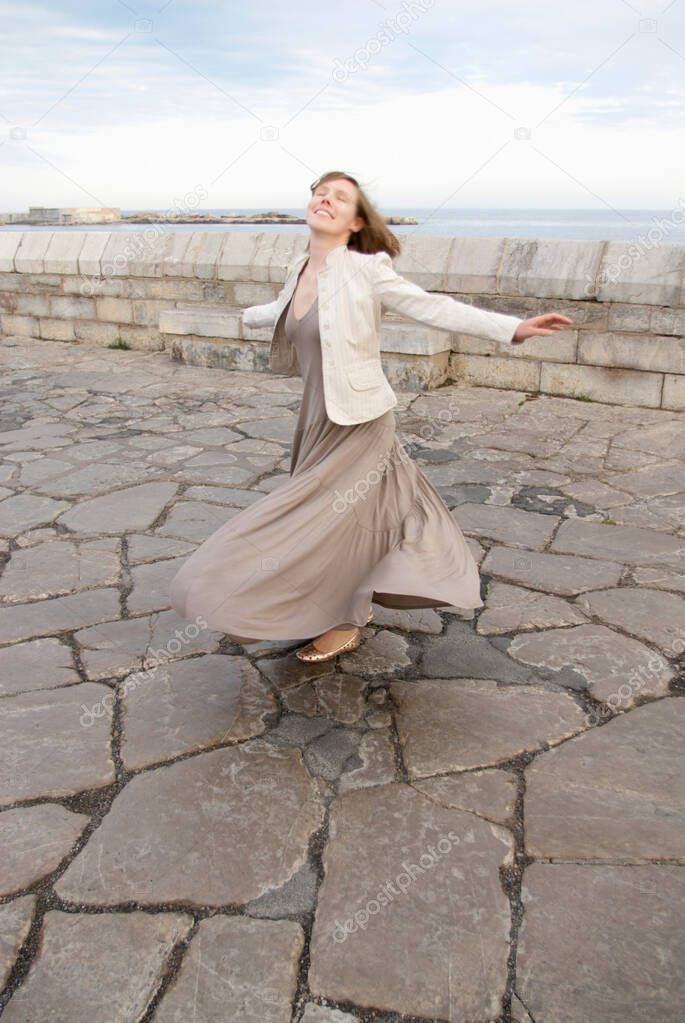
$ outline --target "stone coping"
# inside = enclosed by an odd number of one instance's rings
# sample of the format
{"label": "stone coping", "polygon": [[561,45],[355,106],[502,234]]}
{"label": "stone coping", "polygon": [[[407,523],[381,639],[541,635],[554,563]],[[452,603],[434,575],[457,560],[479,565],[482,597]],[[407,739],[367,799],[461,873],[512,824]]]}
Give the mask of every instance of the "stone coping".
{"label": "stone coping", "polygon": [[[473,238],[401,235],[403,251],[393,262],[396,271],[427,290],[439,292],[617,302],[678,307],[685,307],[685,247],[641,238],[635,241],[591,241],[508,238]],[[0,231],[0,273],[79,275],[97,280],[103,277],[182,277],[209,280],[281,284],[290,261],[307,248],[306,233],[211,231],[172,232],[152,225],[141,231]]]}

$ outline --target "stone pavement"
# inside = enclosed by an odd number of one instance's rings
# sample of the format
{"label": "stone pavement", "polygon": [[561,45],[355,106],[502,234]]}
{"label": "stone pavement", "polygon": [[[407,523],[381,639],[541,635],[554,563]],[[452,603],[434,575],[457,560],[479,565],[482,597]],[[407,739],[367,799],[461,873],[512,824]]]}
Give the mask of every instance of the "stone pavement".
{"label": "stone pavement", "polygon": [[293,656],[302,641],[239,645],[168,610],[167,584],[185,557],[220,524],[287,479],[290,438],[301,390],[300,379],[188,367],[153,354],[4,338],[0,420],[1,665],[0,962],[4,1021],[351,1023],[355,1021],[557,1023],[677,1023],[685,996],[684,750],[685,720],[685,430],[682,414],[454,385],[423,395],[402,392],[397,410],[401,438],[456,516],[481,567],[485,606],[475,613],[454,608],[400,613],[379,608],[362,647],[332,664],[304,665]]}

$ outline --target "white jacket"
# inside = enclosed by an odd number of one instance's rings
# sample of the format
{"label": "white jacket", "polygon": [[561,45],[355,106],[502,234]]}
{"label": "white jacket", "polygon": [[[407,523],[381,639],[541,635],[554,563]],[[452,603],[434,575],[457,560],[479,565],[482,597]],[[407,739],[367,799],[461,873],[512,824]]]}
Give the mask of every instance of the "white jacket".
{"label": "white jacket", "polygon": [[[318,275],[318,313],[321,342],[324,397],[327,414],[332,421],[342,425],[361,423],[378,417],[397,404],[397,398],[383,371],[380,353],[381,306],[414,320],[441,329],[506,344],[512,343],[515,330],[523,320],[516,316],[487,311],[456,300],[447,295],[430,293],[396,273],[386,251],[373,254],[361,253],[344,245],[330,250]],[[269,365],[273,372],[294,375],[298,372],[297,355],[285,334],[284,323],[287,306],[294,292],[300,270],[310,254],[303,251],[290,266],[282,289],[273,302],[243,309],[242,322],[246,328],[275,327],[270,346]]]}

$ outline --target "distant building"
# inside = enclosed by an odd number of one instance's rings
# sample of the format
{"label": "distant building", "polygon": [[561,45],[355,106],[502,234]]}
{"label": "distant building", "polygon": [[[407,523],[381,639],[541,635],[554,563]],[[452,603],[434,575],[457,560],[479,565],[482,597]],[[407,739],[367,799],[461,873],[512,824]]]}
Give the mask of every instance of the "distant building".
{"label": "distant building", "polygon": [[38,206],[31,206],[27,213],[16,213],[0,214],[0,223],[11,224],[44,225],[55,225],[100,224],[113,223],[121,221],[121,209],[116,207],[88,208],[53,208]]}

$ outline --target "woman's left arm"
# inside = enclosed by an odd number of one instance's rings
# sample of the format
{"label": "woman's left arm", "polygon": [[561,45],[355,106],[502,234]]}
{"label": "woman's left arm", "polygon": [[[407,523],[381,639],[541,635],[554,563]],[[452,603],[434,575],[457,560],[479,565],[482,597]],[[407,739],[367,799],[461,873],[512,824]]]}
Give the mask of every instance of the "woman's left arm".
{"label": "woman's left arm", "polygon": [[533,335],[548,335],[572,323],[571,319],[556,313],[551,313],[526,319],[482,309],[454,299],[447,295],[430,293],[395,272],[389,253],[383,251],[372,255],[371,270],[374,290],[383,305],[392,311],[435,327],[504,344],[520,343]]}

